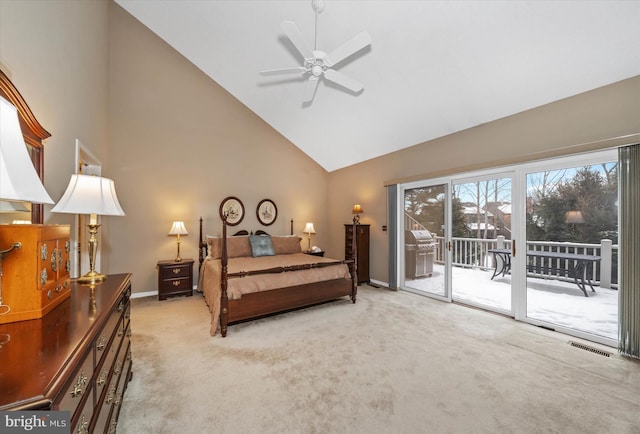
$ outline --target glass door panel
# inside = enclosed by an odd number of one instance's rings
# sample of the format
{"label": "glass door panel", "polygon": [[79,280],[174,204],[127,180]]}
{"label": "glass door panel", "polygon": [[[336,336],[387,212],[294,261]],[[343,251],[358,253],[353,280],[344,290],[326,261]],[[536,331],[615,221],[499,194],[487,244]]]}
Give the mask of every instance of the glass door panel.
{"label": "glass door panel", "polygon": [[618,327],[617,256],[618,249],[617,162],[604,161],[601,163],[527,173],[526,178],[527,193],[526,210],[526,295],[527,317],[546,324],[617,340]]}
{"label": "glass door panel", "polygon": [[444,297],[448,296],[446,286],[446,252],[445,245],[446,229],[446,184],[442,184],[406,189],[404,191],[404,204],[403,223],[404,241],[402,245],[404,261],[404,281],[403,288],[416,292]]}
{"label": "glass door panel", "polygon": [[497,177],[486,177],[454,182],[452,188],[452,239],[452,269],[451,276],[453,300],[504,313],[511,313],[511,253],[512,227],[512,176],[501,175]]}

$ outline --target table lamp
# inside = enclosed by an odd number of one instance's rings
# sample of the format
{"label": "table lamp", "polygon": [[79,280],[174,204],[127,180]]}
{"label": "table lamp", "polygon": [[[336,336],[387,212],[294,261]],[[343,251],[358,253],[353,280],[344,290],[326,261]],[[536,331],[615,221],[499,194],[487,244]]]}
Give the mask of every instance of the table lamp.
{"label": "table lamp", "polygon": [[360,204],[356,204],[353,206],[352,213],[354,215],[353,222],[355,224],[359,224],[360,216],[363,212],[363,210]]}
{"label": "table lamp", "polygon": [[107,276],[95,271],[95,261],[98,244],[96,235],[100,226],[97,222],[97,215],[125,216],[125,214],[118,201],[113,180],[103,177],[77,174],[73,174],[71,178],[68,187],[59,202],[51,211],[55,212],[77,214],[90,214],[89,227],[89,259],[90,271],[76,281],[82,284],[95,284],[104,281]]}
{"label": "table lamp", "polygon": [[[19,123],[17,108],[0,96],[0,200],[5,200],[11,202],[54,203],[46,191],[31,161]],[[0,314],[9,313],[10,307],[2,303],[2,261],[13,249],[19,249],[23,246],[20,241],[15,241],[7,250],[0,250]]]}
{"label": "table lamp", "polygon": [[181,244],[180,237],[182,235],[188,235],[186,228],[183,221],[174,221],[168,235],[177,235],[177,255],[175,261],[181,263],[182,259],[180,256],[180,242]]}
{"label": "table lamp", "polygon": [[310,252],[311,250],[311,234],[315,234],[316,233],[312,222],[307,222],[303,231],[304,233],[308,234],[308,247],[307,251]]}

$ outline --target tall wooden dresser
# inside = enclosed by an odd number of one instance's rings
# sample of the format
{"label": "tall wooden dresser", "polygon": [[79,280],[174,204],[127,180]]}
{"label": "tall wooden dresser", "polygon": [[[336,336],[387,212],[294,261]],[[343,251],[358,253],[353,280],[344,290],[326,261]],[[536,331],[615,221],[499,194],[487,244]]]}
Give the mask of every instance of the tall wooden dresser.
{"label": "tall wooden dresser", "polygon": [[80,433],[115,432],[123,396],[132,374],[130,308],[131,274],[109,275],[104,282],[93,288],[71,281],[71,296],[42,318],[0,325],[0,410],[52,410],[69,411],[71,416],[71,432]]}
{"label": "tall wooden dresser", "polygon": [[[369,257],[370,243],[370,225],[366,224],[356,224],[356,231],[357,261],[357,268],[358,284],[365,283],[369,283],[370,279]],[[353,224],[345,224],[345,258],[350,260],[353,240]]]}

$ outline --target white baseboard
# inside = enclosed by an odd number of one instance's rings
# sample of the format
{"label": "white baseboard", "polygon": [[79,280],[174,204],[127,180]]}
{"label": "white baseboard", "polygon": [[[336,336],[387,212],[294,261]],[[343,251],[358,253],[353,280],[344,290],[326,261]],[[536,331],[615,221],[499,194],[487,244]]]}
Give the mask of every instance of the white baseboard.
{"label": "white baseboard", "polygon": [[138,292],[132,293],[130,298],[134,299],[137,298],[142,298],[146,297],[157,296],[158,295],[158,291],[156,290],[157,291]]}
{"label": "white baseboard", "polygon": [[389,286],[387,282],[378,281],[374,279],[370,279],[370,283],[375,286],[386,287],[384,288],[389,288]]}
{"label": "white baseboard", "polygon": [[[137,298],[152,297],[156,297],[158,296],[158,292],[156,289],[155,291],[139,292],[132,293],[131,297],[129,297],[133,299]],[[193,287],[193,291],[196,292],[197,288],[198,287],[194,285]]]}

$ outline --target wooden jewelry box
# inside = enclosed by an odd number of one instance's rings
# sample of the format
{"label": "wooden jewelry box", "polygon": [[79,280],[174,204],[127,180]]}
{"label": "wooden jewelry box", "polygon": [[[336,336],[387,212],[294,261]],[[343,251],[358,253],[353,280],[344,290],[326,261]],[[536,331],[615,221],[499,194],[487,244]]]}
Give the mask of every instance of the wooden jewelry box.
{"label": "wooden jewelry box", "polygon": [[10,252],[2,261],[0,272],[2,280],[0,284],[0,324],[33,319],[41,318],[70,296],[70,225],[12,224],[10,225],[0,225],[0,249],[6,249],[17,242],[21,242],[21,247]]}

